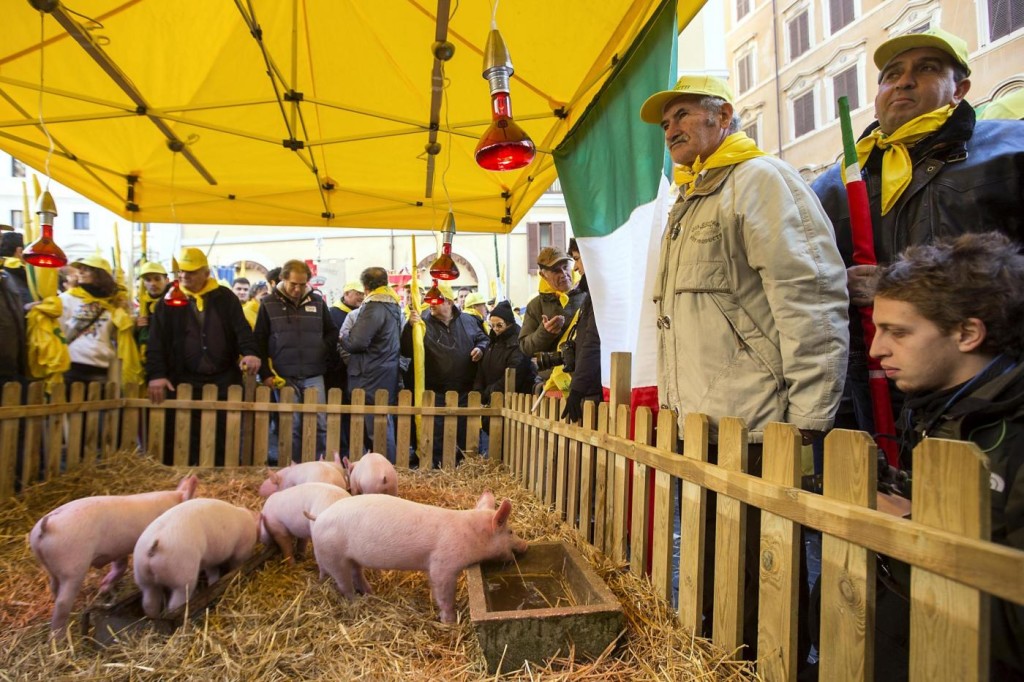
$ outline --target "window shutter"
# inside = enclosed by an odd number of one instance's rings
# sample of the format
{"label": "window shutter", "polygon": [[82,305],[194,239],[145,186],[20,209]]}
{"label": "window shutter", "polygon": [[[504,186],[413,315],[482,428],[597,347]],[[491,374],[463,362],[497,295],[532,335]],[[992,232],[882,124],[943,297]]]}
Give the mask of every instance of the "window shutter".
{"label": "window shutter", "polygon": [[529,222],[527,225],[527,236],[528,240],[527,247],[528,271],[529,275],[535,275],[540,271],[536,263],[536,258],[539,253],[539,238],[538,236],[539,224],[535,222]]}
{"label": "window shutter", "polygon": [[1024,26],[1024,0],[987,0],[988,10],[990,40],[996,40]]}
{"label": "window shutter", "polygon": [[833,86],[836,100],[843,95],[848,98],[850,109],[855,110],[860,107],[859,98],[859,92],[857,74],[857,67],[854,66],[838,74],[834,77]]}
{"label": "window shutter", "polygon": [[557,248],[566,251],[567,240],[566,239],[566,223],[563,221],[552,223],[552,244]]}
{"label": "window shutter", "polygon": [[815,126],[814,115],[814,91],[812,90],[800,96],[793,101],[794,129],[794,137],[799,137],[814,130]]}

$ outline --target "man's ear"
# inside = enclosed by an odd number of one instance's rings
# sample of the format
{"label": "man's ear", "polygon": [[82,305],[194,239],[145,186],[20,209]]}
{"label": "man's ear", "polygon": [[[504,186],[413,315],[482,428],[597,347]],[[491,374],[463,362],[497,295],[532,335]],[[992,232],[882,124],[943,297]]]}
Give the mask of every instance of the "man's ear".
{"label": "man's ear", "polygon": [[977,350],[983,343],[987,337],[987,329],[985,324],[980,318],[969,318],[961,322],[957,333],[958,348],[961,352],[968,353]]}
{"label": "man's ear", "polygon": [[728,128],[733,118],[735,111],[733,105],[727,102],[722,105],[720,114],[721,118],[720,123],[723,128]]}
{"label": "man's ear", "polygon": [[951,103],[955,108],[966,96],[971,86],[971,82],[969,78],[965,78],[956,84]]}

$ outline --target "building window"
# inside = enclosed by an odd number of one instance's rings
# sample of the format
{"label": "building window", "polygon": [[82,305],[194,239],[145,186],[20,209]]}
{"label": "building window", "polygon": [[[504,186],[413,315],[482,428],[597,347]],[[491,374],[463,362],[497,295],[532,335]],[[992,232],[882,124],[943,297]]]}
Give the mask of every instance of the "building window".
{"label": "building window", "polygon": [[742,128],[742,130],[756,145],[760,146],[760,142],[758,136],[759,132],[757,120]]}
{"label": "building window", "polygon": [[987,0],[988,28],[990,41],[994,41],[1015,31],[1024,26],[1024,0]]}
{"label": "building window", "polygon": [[534,275],[540,271],[536,263],[537,256],[542,249],[548,247],[553,247],[564,251],[566,247],[566,222],[559,221],[557,222],[531,222],[527,224],[528,250],[529,263],[528,268],[529,274]]}
{"label": "building window", "polygon": [[815,130],[814,90],[812,89],[793,99],[792,103],[794,127],[794,137],[798,138],[805,134]]}
{"label": "building window", "polygon": [[16,230],[22,231],[24,228],[23,210],[10,210],[10,218],[11,226]]}
{"label": "building window", "polygon": [[809,28],[809,16],[807,10],[805,10],[787,22],[787,29],[789,48],[789,58],[791,61],[796,59],[810,49]]}
{"label": "building window", "polygon": [[835,33],[853,21],[855,12],[854,4],[854,0],[829,0],[828,4],[829,8],[830,28],[830,33]]}
{"label": "building window", "polygon": [[749,51],[737,59],[736,64],[738,91],[740,93],[745,93],[753,87],[754,83],[754,67],[753,63],[754,55],[753,51]]}
{"label": "building window", "polygon": [[562,190],[560,182],[560,179],[556,178],[549,188],[548,187],[547,193],[554,193],[561,194]]}
{"label": "building window", "polygon": [[907,33],[913,34],[923,33],[929,30],[930,26],[930,22],[925,22],[912,27]]}
{"label": "building window", "polygon": [[736,0],[736,15],[737,21],[741,20],[750,12],[752,0]]}
{"label": "building window", "polygon": [[[833,77],[833,94],[836,101],[843,96],[847,96],[850,110],[853,111],[860,107],[858,68],[855,65],[845,70],[840,72]],[[836,107],[837,116],[838,118],[838,107]]]}
{"label": "building window", "polygon": [[73,230],[89,230],[90,228],[89,213],[85,212],[73,212]]}
{"label": "building window", "polygon": [[18,178],[22,178],[26,177],[26,169],[24,164],[18,160],[12,157],[11,160],[11,177]]}

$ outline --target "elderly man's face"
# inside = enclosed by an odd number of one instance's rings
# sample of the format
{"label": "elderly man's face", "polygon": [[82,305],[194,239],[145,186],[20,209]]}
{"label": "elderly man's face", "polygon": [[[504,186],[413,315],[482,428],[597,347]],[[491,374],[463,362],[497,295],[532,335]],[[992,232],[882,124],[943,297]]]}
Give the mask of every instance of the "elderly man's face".
{"label": "elderly man's face", "polygon": [[725,103],[717,116],[700,106],[701,97],[690,95],[682,95],[665,105],[661,124],[671,158],[676,165],[692,166],[698,156],[705,160],[719,147],[726,136],[733,112],[732,106]]}
{"label": "elderly man's face", "polygon": [[889,135],[912,119],[950,104],[957,106],[970,88],[969,78],[955,83],[952,59],[944,52],[935,48],[926,47],[908,50],[891,59],[881,72],[878,92],[875,99],[875,116],[879,121],[881,131]]}
{"label": "elderly man's face", "polygon": [[569,291],[572,287],[571,269],[573,261],[567,260],[555,264],[551,266],[541,266],[539,271],[541,276],[555,290],[563,293]]}
{"label": "elderly man's face", "polygon": [[431,316],[441,321],[446,322],[451,319],[453,315],[454,303],[451,299],[445,299],[441,304],[430,304],[429,308],[431,313]]}
{"label": "elderly man's face", "polygon": [[248,301],[248,293],[251,286],[247,283],[241,282],[235,282],[232,287],[233,291],[242,303]]}
{"label": "elderly man's face", "polygon": [[182,286],[193,292],[197,292],[203,288],[209,278],[210,271],[208,267],[202,267],[192,271],[185,271],[183,270],[179,272],[179,278]]}
{"label": "elderly man's face", "polygon": [[365,291],[349,290],[343,296],[343,300],[346,305],[353,310],[360,307],[365,297]]}

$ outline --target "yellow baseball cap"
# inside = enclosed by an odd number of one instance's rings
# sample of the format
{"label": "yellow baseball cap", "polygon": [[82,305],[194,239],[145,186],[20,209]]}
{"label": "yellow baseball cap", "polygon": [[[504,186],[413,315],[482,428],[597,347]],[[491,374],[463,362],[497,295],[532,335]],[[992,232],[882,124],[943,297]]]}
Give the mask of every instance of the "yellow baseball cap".
{"label": "yellow baseball cap", "polygon": [[445,282],[438,282],[438,288],[446,300],[455,301],[455,296],[452,287],[449,283]]}
{"label": "yellow baseball cap", "polygon": [[177,258],[178,271],[192,272],[208,266],[208,261],[206,256],[201,249],[194,247],[182,248]]}
{"label": "yellow baseball cap", "polygon": [[149,274],[158,274],[166,276],[168,274],[163,265],[157,262],[153,262],[149,261],[142,264],[138,273],[138,277],[142,277]]}
{"label": "yellow baseball cap", "polygon": [[108,275],[112,275],[112,267],[109,261],[96,254],[86,256],[76,259],[70,264],[73,266],[78,266],[83,265],[99,269],[105,271]]}
{"label": "yellow baseball cap", "polygon": [[343,293],[350,291],[364,292],[364,287],[360,281],[349,281],[344,286]]}
{"label": "yellow baseball cap", "polygon": [[482,304],[486,304],[486,300],[482,294],[478,292],[473,292],[468,294],[464,302],[464,307],[468,308],[472,306]]}
{"label": "yellow baseball cap", "polygon": [[734,96],[727,83],[722,79],[708,75],[685,75],[680,77],[673,89],[656,93],[650,96],[641,107],[640,116],[644,122],[660,125],[664,108],[669,102],[682,95],[699,95],[718,97],[729,103],[733,102]]}
{"label": "yellow baseball cap", "polygon": [[876,50],[874,54],[874,63],[880,71],[895,57],[911,49],[928,47],[937,49],[946,53],[951,56],[953,60],[965,68],[969,76],[971,72],[968,63],[968,51],[966,42],[959,37],[940,28],[933,28],[921,33],[915,33],[899,36],[882,43]]}

